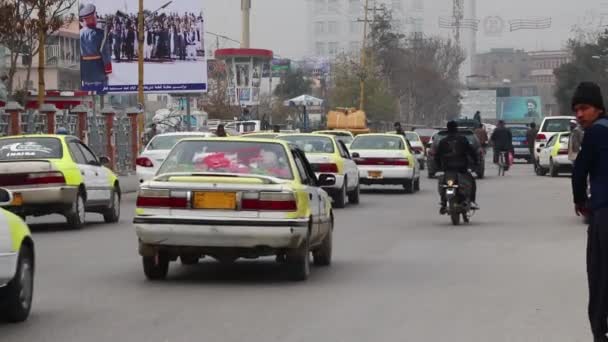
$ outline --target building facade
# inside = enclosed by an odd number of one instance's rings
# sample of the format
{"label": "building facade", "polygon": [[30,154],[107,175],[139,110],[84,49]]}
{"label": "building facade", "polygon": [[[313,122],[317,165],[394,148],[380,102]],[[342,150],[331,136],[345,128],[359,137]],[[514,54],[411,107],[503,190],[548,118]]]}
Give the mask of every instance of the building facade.
{"label": "building facade", "polygon": [[[342,53],[356,53],[360,52],[363,36],[363,26],[365,0],[308,0],[308,51],[310,56],[325,57],[332,57]],[[404,32],[422,32],[424,28],[424,0],[380,0],[368,2],[370,9],[368,14],[370,21],[373,17],[373,6],[385,5],[392,10],[394,23],[398,27]]]}

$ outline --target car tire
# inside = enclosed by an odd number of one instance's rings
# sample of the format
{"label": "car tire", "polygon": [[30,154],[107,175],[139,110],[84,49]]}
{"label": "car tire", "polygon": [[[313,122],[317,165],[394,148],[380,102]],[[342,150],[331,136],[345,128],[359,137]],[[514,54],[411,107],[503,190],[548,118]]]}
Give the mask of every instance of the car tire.
{"label": "car tire", "polygon": [[72,207],[66,216],[68,225],[72,230],[81,229],[85,226],[86,218],[85,197],[82,191],[79,191],[73,204],[72,203]]}
{"label": "car tire", "polygon": [[2,307],[2,318],[7,321],[13,323],[22,322],[26,320],[30,314],[33,295],[34,283],[34,254],[32,249],[26,245],[22,245],[19,252],[17,270],[15,276],[2,291],[2,295],[6,298],[5,306]]}
{"label": "car tire", "polygon": [[414,193],[415,186],[414,182],[415,183],[414,179],[409,180],[403,184],[404,191],[406,194],[410,194]]}
{"label": "car tire", "polygon": [[432,171],[429,167],[428,169],[428,178],[430,179],[434,179],[436,176],[436,172]]}
{"label": "car tire", "polygon": [[554,178],[558,176],[559,175],[559,171],[552,159],[550,161],[549,172],[550,176]]}
{"label": "car tire", "polygon": [[345,177],[344,182],[342,187],[339,191],[334,197],[334,207],[337,208],[345,208],[346,204],[347,196],[347,190],[346,183],[347,179]]}
{"label": "car tire", "polygon": [[303,281],[307,280],[310,274],[310,230],[305,239],[302,243],[300,247],[294,250],[288,252],[287,259],[288,275],[290,280],[295,281]]}
{"label": "car tire", "polygon": [[421,171],[425,170],[425,163],[426,165],[425,161],[420,161],[420,169]]}
{"label": "car tire", "polygon": [[315,266],[330,266],[332,261],[333,239],[333,221],[330,225],[328,234],[325,237],[320,247],[313,252],[313,258]]}
{"label": "car tire", "polygon": [[115,187],[112,193],[110,206],[103,214],[105,223],[115,223],[119,221],[120,217],[120,213],[121,195],[119,187]]}
{"label": "car tire", "polygon": [[181,264],[187,266],[194,265],[198,264],[200,259],[198,255],[181,255],[180,258]]}
{"label": "car tire", "polygon": [[348,195],[348,200],[350,204],[359,204],[360,202],[360,184],[357,184],[356,188]]}
{"label": "car tire", "polygon": [[421,189],[420,182],[420,178],[416,179],[416,180],[414,184],[414,190],[415,192],[419,192]]}
{"label": "car tire", "polygon": [[166,279],[168,273],[169,265],[169,260],[168,256],[164,253],[159,253],[155,256],[146,256],[142,257],[142,261],[144,273],[147,279],[153,281],[158,280],[162,280]]}

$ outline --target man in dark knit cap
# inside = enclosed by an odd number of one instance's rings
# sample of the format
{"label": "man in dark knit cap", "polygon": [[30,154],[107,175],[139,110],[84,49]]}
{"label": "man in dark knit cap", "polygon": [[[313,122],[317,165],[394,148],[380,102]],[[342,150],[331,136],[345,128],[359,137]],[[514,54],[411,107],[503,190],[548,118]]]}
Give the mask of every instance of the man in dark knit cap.
{"label": "man in dark knit cap", "polygon": [[[587,267],[589,291],[589,317],[595,342],[608,342],[608,276],[608,120],[606,116],[601,89],[596,83],[584,82],[578,86],[572,100],[572,108],[576,115],[577,121],[585,131],[581,149],[575,162],[572,181],[575,209],[577,215],[589,216],[590,222],[588,230],[587,261]],[[587,180],[589,177],[592,197],[588,198]]]}

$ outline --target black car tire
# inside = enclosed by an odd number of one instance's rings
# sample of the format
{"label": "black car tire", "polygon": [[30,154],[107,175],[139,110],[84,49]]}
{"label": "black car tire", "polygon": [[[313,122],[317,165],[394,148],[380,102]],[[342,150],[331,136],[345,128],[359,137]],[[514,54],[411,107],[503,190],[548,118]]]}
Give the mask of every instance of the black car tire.
{"label": "black car tire", "polygon": [[360,184],[357,184],[356,188],[351,192],[350,192],[348,196],[348,200],[350,204],[359,204],[360,202]]}
{"label": "black car tire", "polygon": [[294,250],[288,252],[287,259],[288,275],[290,280],[295,281],[303,281],[307,280],[310,274],[310,231],[302,243],[300,247]]}
{"label": "black car tire", "polygon": [[111,203],[110,205],[103,214],[105,223],[117,223],[120,219],[120,213],[121,195],[119,187],[115,187],[112,193],[111,199]]}
{"label": "black car tire", "polygon": [[346,204],[347,196],[346,178],[345,177],[344,183],[342,187],[339,191],[339,192],[334,195],[334,207],[337,208],[345,208]]}
{"label": "black car tire", "polygon": [[[142,261],[144,273],[148,280],[152,280],[153,281],[158,280],[162,280],[166,279],[168,273],[169,265],[169,260],[168,256],[164,253],[158,253],[158,256],[146,256],[142,257]],[[158,263],[156,262],[156,258],[158,258]]]}
{"label": "black car tire", "polygon": [[331,223],[329,230],[322,243],[320,247],[314,251],[313,250],[313,255],[314,265],[319,266],[330,266],[332,261],[333,239],[333,223]]}
{"label": "black car tire", "polygon": [[77,195],[70,211],[66,214],[67,222],[68,226],[72,229],[76,230],[81,229],[85,226],[86,218],[85,197],[81,190]]}
{"label": "black car tire", "polygon": [[550,176],[554,178],[558,176],[559,174],[559,170],[556,166],[552,159],[550,161],[549,172]]}
{"label": "black car tire", "polygon": [[0,310],[2,318],[8,322],[15,323],[22,322],[26,320],[30,314],[34,287],[34,254],[32,249],[26,245],[22,245],[19,252],[17,271],[14,277],[5,288],[0,289],[2,297],[6,298],[6,303]]}
{"label": "black car tire", "polygon": [[426,164],[424,160],[420,161],[420,169],[421,171],[425,170],[425,165],[426,167],[425,163]]}
{"label": "black car tire", "polygon": [[406,194],[410,194],[414,193],[415,186],[414,182],[415,183],[414,179],[410,179],[412,180],[407,180],[406,183],[403,184],[404,191]]}

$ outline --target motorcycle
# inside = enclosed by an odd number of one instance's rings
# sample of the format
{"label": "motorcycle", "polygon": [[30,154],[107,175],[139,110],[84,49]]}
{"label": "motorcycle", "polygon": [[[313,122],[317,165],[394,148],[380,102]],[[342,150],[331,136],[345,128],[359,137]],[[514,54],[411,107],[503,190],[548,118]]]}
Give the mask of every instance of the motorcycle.
{"label": "motorcycle", "polygon": [[444,181],[441,187],[445,194],[447,202],[446,214],[451,217],[452,224],[456,226],[461,224],[460,223],[461,216],[464,223],[469,223],[474,211],[471,206],[470,193],[471,186],[467,184],[464,177],[457,173],[446,173],[444,177]]}

